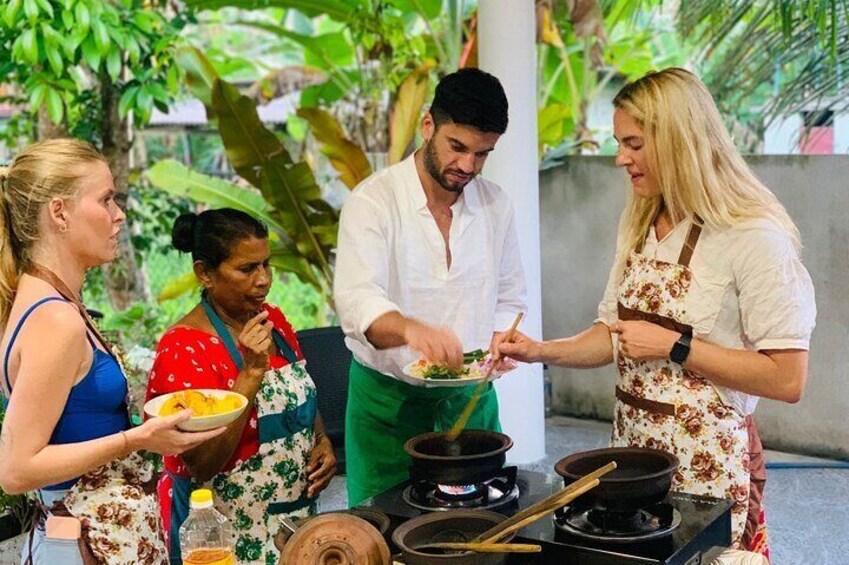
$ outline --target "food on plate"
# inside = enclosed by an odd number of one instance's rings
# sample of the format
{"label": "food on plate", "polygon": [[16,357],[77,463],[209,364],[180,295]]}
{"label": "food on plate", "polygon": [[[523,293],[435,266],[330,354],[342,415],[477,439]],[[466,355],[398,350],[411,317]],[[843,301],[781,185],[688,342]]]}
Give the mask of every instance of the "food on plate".
{"label": "food on plate", "polygon": [[242,398],[235,394],[227,394],[219,398],[190,389],[174,393],[164,402],[159,412],[159,416],[169,416],[186,409],[191,409],[193,417],[216,415],[233,411],[242,407]]}
{"label": "food on plate", "polygon": [[435,380],[442,379],[473,379],[482,377],[486,370],[489,359],[489,352],[479,349],[473,351],[464,353],[463,366],[459,368],[455,369],[440,365],[430,364],[426,360],[421,359],[410,367],[410,371],[412,376],[425,379],[431,379]]}

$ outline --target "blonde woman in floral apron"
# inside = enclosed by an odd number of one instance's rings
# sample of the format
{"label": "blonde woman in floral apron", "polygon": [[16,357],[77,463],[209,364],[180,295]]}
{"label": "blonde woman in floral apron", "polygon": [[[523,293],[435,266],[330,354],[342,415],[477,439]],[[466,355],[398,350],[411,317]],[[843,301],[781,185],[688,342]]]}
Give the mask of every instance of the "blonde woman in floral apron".
{"label": "blonde woman in floral apron", "polygon": [[119,234],[125,216],[115,201],[113,179],[105,159],[91,146],[75,140],[55,140],[35,144],[18,154],[8,171],[0,171],[0,317],[5,327],[1,343],[3,391],[8,400],[0,444],[0,488],[11,494],[37,490],[38,514],[23,550],[22,561],[42,565],[67,563],[68,548],[44,537],[44,521],[48,514],[71,515],[81,520],[83,537],[75,561],[120,565],[136,564],[153,565],[168,564],[153,488],[153,470],[135,451],[142,449],[163,454],[178,454],[222,433],[224,429],[198,434],[180,433],[175,425],[191,416],[189,411],[131,429],[127,409],[127,383],[117,359],[89,317],[79,298],[86,270],[115,259]]}
{"label": "blonde woman in floral apron", "polygon": [[539,343],[519,334],[513,343],[501,345],[501,351],[514,358],[573,367],[596,367],[615,361],[619,370],[613,432],[613,445],[654,447],[674,453],[682,461],[672,489],[695,494],[733,499],[732,538],[734,546],[768,555],[764,514],[760,505],[764,475],[760,443],[751,417],[760,396],[792,403],[800,400],[807,376],[809,339],[815,323],[814,293],[809,275],[799,260],[800,235],[781,203],[754,176],[731,141],[710,94],[696,76],[682,69],[673,68],[650,74],[623,88],[614,100],[614,133],[620,145],[615,163],[627,171],[632,185],[631,201],[622,218],[617,256],[595,326],[571,338]]}
{"label": "blonde woman in floral apron", "polygon": [[267,228],[249,215],[233,209],[219,209],[181,216],[174,224],[173,243],[178,250],[192,253],[195,273],[204,289],[200,303],[161,338],[149,381],[148,398],[187,388],[211,388],[235,390],[248,398],[251,406],[223,435],[179,457],[167,457],[158,490],[173,565],[181,563],[178,530],[188,513],[188,500],[191,490],[205,484],[214,490],[216,505],[230,520],[234,529],[236,558],[240,564],[277,564],[280,552],[273,541],[283,517],[300,518],[316,513],[317,494],[327,486],[335,472],[336,460],[317,411],[315,386],[306,371],[295,333],[280,310],[263,302],[272,283]]}

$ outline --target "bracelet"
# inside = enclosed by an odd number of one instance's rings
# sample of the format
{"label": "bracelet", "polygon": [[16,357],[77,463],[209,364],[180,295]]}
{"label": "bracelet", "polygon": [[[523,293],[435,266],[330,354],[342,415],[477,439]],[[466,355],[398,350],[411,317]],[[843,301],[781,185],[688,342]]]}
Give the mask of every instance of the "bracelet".
{"label": "bracelet", "polygon": [[124,451],[128,453],[130,452],[129,443],[129,441],[125,431],[121,430],[120,432],[124,440]]}

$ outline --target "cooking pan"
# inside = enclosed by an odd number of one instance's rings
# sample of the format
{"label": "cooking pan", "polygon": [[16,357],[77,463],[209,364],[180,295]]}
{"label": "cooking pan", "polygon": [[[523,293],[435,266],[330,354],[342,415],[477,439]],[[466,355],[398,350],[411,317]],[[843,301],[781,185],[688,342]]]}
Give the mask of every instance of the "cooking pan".
{"label": "cooking pan", "polygon": [[513,445],[512,439],[503,433],[484,430],[467,430],[462,432],[454,442],[448,442],[445,432],[430,432],[413,437],[405,443],[404,450],[411,456],[410,478],[413,483],[424,480],[444,485],[465,485],[478,483],[493,478],[502,468],[506,460],[506,453]]}
{"label": "cooking pan", "polygon": [[[506,519],[503,515],[489,511],[473,510],[452,510],[447,512],[429,513],[407,521],[400,525],[393,533],[392,540],[404,555],[404,562],[408,565],[503,565],[507,560],[507,554],[497,554],[468,552],[445,554],[439,554],[416,550],[416,548],[427,544],[445,542],[467,542]],[[509,542],[515,534],[509,534],[500,542]]]}
{"label": "cooking pan", "polygon": [[600,483],[597,487],[573,501],[571,505],[613,512],[632,512],[652,505],[663,500],[669,492],[674,474],[679,464],[677,457],[662,450],[647,448],[629,447],[627,448],[609,448],[577,453],[560,460],[555,466],[555,470],[564,480],[564,484],[568,485],[593,470],[615,460],[617,464],[617,468],[600,479]]}

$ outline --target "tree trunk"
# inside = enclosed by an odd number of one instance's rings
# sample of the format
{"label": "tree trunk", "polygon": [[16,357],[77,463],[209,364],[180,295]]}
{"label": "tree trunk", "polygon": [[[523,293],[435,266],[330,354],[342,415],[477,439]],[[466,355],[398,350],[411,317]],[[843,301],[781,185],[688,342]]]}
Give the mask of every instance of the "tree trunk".
{"label": "tree trunk", "polygon": [[38,112],[38,120],[37,124],[38,132],[38,140],[45,140],[70,137],[65,123],[55,124],[51,119],[47,111],[46,105],[42,104]]}
{"label": "tree trunk", "polygon": [[[101,132],[103,145],[102,150],[108,162],[113,175],[118,201],[122,206],[127,206],[129,202],[130,151],[132,144],[128,122],[120,117],[118,107],[120,92],[106,73],[102,73],[100,78],[102,99],[102,117]],[[145,300],[150,296],[143,270],[137,261],[130,237],[132,226],[127,223],[120,236],[118,256],[115,261],[102,267],[105,285],[112,306],[119,311],[126,310],[134,301]]]}

